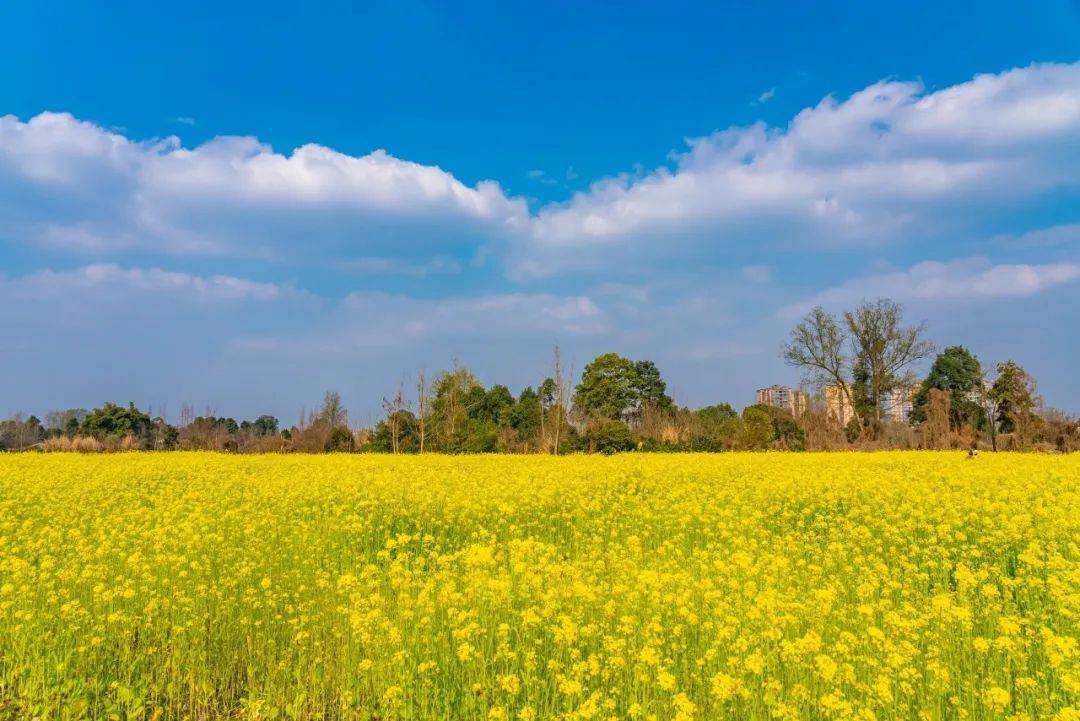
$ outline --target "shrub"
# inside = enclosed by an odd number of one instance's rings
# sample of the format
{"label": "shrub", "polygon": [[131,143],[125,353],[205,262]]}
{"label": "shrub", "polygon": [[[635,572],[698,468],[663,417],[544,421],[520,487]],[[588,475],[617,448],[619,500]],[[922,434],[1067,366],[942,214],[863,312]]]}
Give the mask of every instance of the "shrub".
{"label": "shrub", "polygon": [[604,420],[598,422],[589,429],[588,438],[590,446],[593,450],[607,454],[633,450],[636,446],[633,437],[629,428],[624,422],[615,420]]}
{"label": "shrub", "polygon": [[352,452],[355,448],[355,439],[350,429],[342,425],[337,425],[332,428],[328,436],[325,446],[326,452]]}

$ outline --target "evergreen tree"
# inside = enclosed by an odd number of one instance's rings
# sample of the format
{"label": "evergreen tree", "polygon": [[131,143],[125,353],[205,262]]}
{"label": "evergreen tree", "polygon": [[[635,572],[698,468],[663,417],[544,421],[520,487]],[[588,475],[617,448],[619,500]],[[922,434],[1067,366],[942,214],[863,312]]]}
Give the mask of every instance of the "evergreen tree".
{"label": "evergreen tree", "polygon": [[951,398],[950,423],[955,430],[967,424],[974,428],[980,428],[984,421],[984,413],[976,396],[982,382],[982,372],[980,363],[972,353],[962,346],[952,346],[943,350],[936,358],[913,401],[911,420],[916,423],[922,423],[926,418],[926,409],[930,390],[935,389],[949,391]]}

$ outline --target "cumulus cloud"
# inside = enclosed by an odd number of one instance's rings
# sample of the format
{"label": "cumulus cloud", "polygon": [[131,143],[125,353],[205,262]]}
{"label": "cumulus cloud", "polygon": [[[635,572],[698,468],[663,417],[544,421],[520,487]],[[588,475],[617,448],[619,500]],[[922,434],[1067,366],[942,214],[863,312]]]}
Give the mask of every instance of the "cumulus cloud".
{"label": "cumulus cloud", "polygon": [[13,240],[98,253],[133,249],[172,253],[192,253],[272,258],[364,256],[391,253],[398,257],[422,257],[433,250],[469,252],[482,243],[501,238],[527,223],[525,203],[505,196],[496,182],[484,181],[471,188],[441,169],[399,159],[381,150],[357,158],[311,143],[284,156],[252,137],[219,137],[192,149],[184,148],[175,136],[141,143],[64,113],[43,113],[25,122],[11,116],[0,117],[0,234]]}
{"label": "cumulus cloud", "polygon": [[967,258],[946,262],[928,261],[917,264],[905,270],[856,278],[804,301],[787,306],[780,311],[782,317],[802,314],[814,306],[839,307],[878,297],[887,297],[900,301],[971,301],[1001,298],[1032,296],[1056,286],[1080,280],[1080,263],[1065,262],[1041,264],[992,264],[987,258]]}
{"label": "cumulus cloud", "polygon": [[[862,245],[923,238],[968,227],[1007,208],[1022,208],[1054,192],[1057,199],[1076,197],[1080,176],[1080,63],[1032,65],[929,92],[917,82],[882,81],[840,100],[829,96],[779,129],[759,123],[695,138],[665,167],[603,179],[565,202],[547,204],[531,215],[525,200],[508,196],[493,180],[467,185],[443,169],[398,158],[382,150],[355,157],[312,143],[283,154],[252,137],[220,137],[188,149],[175,136],[141,142],[63,113],[43,113],[26,121],[0,116],[0,239],[112,258],[126,252],[230,256],[323,263],[389,259],[387,270],[422,267],[438,257],[464,264],[481,257],[502,262],[513,278],[557,275],[571,269],[611,273],[613,248],[624,267],[652,268],[658,260],[710,257],[730,249]],[[536,168],[527,175],[541,184],[557,179]]]}
{"label": "cumulus cloud", "polygon": [[643,176],[627,175],[601,180],[569,201],[541,208],[532,224],[528,241],[517,248],[514,266],[519,275],[542,276],[570,268],[601,268],[614,247],[625,257],[658,258],[685,248],[714,250],[749,244],[777,244],[777,239],[802,245],[876,243],[965,224],[1005,206],[1018,207],[1053,189],[1075,195],[1080,178],[1080,65],[1036,65],[995,75],[981,75],[968,82],[931,93],[916,82],[881,81],[841,101],[831,97],[799,113],[785,129],[757,125],[733,128],[688,141],[689,149],[674,156],[673,167],[663,167]]}

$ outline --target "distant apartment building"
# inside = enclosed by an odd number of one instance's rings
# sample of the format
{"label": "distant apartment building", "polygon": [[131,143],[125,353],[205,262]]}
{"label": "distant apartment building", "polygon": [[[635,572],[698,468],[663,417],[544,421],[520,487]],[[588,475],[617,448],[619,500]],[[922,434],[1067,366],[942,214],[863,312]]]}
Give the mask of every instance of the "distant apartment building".
{"label": "distant apartment building", "polygon": [[[882,400],[882,416],[884,420],[899,423],[905,423],[909,422],[913,406],[914,399],[922,384],[917,383],[910,385],[900,386],[892,390]],[[847,397],[838,385],[827,385],[824,389],[824,397],[829,416],[845,427],[855,415],[854,411]]]}
{"label": "distant apartment building", "polygon": [[758,404],[773,406],[788,411],[794,418],[798,418],[808,409],[808,396],[805,392],[786,386],[774,385],[767,388],[758,389],[756,395]]}
{"label": "distant apartment building", "polygon": [[849,422],[855,416],[854,409],[842,389],[839,385],[826,385],[824,388],[824,399],[829,417],[838,422],[841,426],[846,427]]}
{"label": "distant apartment building", "polygon": [[905,423],[909,422],[914,399],[921,387],[921,382],[916,384],[899,386],[886,395],[882,405],[884,419],[898,423]]}

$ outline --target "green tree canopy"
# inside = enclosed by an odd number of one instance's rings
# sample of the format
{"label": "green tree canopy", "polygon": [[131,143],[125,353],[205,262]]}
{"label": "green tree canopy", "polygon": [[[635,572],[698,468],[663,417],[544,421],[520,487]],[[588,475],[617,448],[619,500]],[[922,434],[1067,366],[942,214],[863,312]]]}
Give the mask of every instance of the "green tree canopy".
{"label": "green tree canopy", "polygon": [[633,407],[637,398],[636,388],[638,381],[635,364],[630,360],[616,353],[607,353],[597,357],[585,367],[580,384],[575,388],[574,404],[580,413],[589,418],[619,420]]}
{"label": "green tree canopy", "polygon": [[433,432],[432,446],[445,452],[461,452],[463,426],[469,417],[469,409],[482,403],[484,390],[470,370],[456,366],[453,370],[439,372],[432,384],[433,396],[431,400],[430,425]]}
{"label": "green tree canopy", "polygon": [[367,450],[390,453],[395,451],[394,435],[397,434],[397,453],[414,453],[419,451],[419,426],[418,419],[412,411],[405,409],[395,411],[391,416],[379,421],[375,427],[367,445]]}
{"label": "green tree canopy", "polygon": [[129,403],[128,408],[111,403],[105,403],[102,407],[92,410],[84,419],[80,429],[83,434],[92,436],[100,440],[111,439],[119,439],[129,435],[144,443],[148,441],[153,425],[150,416],[136,409],[133,403]]}
{"label": "green tree canopy", "polygon": [[950,346],[939,353],[913,401],[912,421],[917,423],[925,420],[929,392],[932,388],[951,392],[950,422],[956,429],[964,425],[980,426],[984,415],[980,405],[974,397],[982,382],[982,370],[979,361],[972,353],[962,346]]}
{"label": "green tree canopy", "polygon": [[468,412],[470,418],[484,421],[498,425],[503,423],[503,415],[515,404],[515,399],[506,386],[497,384],[485,392],[479,387],[474,389]]}
{"label": "green tree canopy", "polygon": [[691,444],[691,450],[714,451],[730,450],[737,445],[742,431],[742,424],[738,414],[730,404],[722,403],[705,407],[692,412],[697,424]]}
{"label": "green tree canopy", "polygon": [[622,420],[646,406],[666,412],[675,408],[672,400],[666,393],[666,386],[656,365],[650,360],[633,361],[616,353],[606,353],[596,358],[584,368],[580,384],[575,389],[574,408],[588,419],[601,419]]}
{"label": "green tree canopy", "polygon": [[505,423],[516,432],[519,441],[529,443],[536,441],[538,437],[541,419],[540,397],[531,387],[527,387],[520,393],[518,398],[505,414]]}
{"label": "green tree canopy", "polygon": [[240,425],[249,429],[254,434],[260,436],[270,436],[277,435],[279,431],[279,423],[276,417],[269,415],[262,415],[251,422],[246,421]]}
{"label": "green tree canopy", "polygon": [[791,450],[803,450],[805,446],[805,432],[798,424],[789,412],[775,406],[764,404],[758,404],[750,407],[761,409],[769,416],[773,431],[772,443],[778,443],[781,447]]}
{"label": "green tree canopy", "polygon": [[745,408],[742,414],[742,434],[741,445],[748,450],[762,450],[770,447],[776,438],[772,416],[767,406],[759,405],[753,405]]}
{"label": "green tree canopy", "polygon": [[635,376],[633,386],[633,390],[636,396],[636,403],[640,406],[648,406],[658,410],[666,411],[674,407],[673,401],[666,393],[666,384],[662,379],[659,369],[653,361],[647,360],[642,360],[634,363],[634,370]]}

